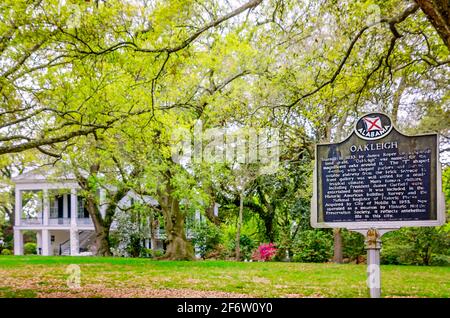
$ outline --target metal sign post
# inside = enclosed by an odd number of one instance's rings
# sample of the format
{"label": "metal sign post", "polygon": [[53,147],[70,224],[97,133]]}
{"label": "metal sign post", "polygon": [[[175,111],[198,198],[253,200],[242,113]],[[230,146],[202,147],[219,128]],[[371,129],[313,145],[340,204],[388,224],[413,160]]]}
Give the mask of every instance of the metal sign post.
{"label": "metal sign post", "polygon": [[353,131],[346,139],[339,143],[321,144],[316,146],[316,161],[314,175],[313,197],[311,203],[311,225],[316,228],[343,228],[360,233],[366,237],[368,284],[371,298],[381,297],[381,283],[380,262],[381,236],[389,231],[409,226],[439,226],[445,223],[445,204],[442,188],[441,166],[439,160],[439,143],[437,134],[406,136],[396,129],[388,115],[381,113],[371,113],[363,116],[357,120]]}
{"label": "metal sign post", "polygon": [[370,229],[356,229],[350,230],[362,234],[365,238],[365,246],[367,253],[367,285],[369,289],[369,293],[371,298],[381,298],[381,269],[380,265],[381,237],[386,233],[397,229],[399,228],[383,229],[372,228]]}
{"label": "metal sign post", "polygon": [[381,280],[380,257],[381,243],[380,234],[377,229],[368,229],[366,236],[367,262],[367,282],[371,298],[381,298]]}

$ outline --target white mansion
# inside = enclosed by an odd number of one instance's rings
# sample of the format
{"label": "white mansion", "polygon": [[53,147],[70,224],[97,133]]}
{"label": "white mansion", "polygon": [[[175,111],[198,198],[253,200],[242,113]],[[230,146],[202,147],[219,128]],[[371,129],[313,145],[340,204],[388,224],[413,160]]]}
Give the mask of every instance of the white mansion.
{"label": "white mansion", "polygon": [[[55,173],[41,169],[37,169],[11,179],[15,185],[15,209],[14,232],[14,255],[20,255],[24,254],[24,244],[23,235],[24,231],[32,231],[36,233],[37,245],[37,254],[42,255],[90,255],[95,254],[95,232],[93,223],[84,205],[84,199],[77,194],[79,187],[74,175],[69,174],[62,177],[51,177]],[[123,206],[128,206],[135,200],[143,200],[130,191],[126,197],[119,203]],[[100,214],[105,215],[106,207],[104,203],[105,191],[101,189],[98,194],[100,198]],[[161,248],[163,235],[158,228],[157,239],[157,248]],[[146,248],[150,247],[150,238],[145,241]],[[155,204],[154,200],[150,199],[148,203]],[[115,222],[112,223],[112,231],[116,226]]]}
{"label": "white mansion", "polygon": [[23,232],[27,230],[36,231],[38,254],[44,255],[78,255],[80,251],[80,239],[87,250],[94,237],[94,227],[88,213],[84,208],[83,201],[77,194],[79,187],[73,175],[62,178],[49,179],[47,171],[34,170],[11,179],[15,184],[15,208],[14,243],[14,255],[23,255]]}

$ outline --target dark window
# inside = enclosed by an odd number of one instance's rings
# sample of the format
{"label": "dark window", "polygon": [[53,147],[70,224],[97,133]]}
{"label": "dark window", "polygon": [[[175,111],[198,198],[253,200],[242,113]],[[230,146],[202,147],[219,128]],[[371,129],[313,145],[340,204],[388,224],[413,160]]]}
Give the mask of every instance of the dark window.
{"label": "dark window", "polygon": [[60,195],[62,196],[58,196],[57,201],[58,199],[58,218],[63,218],[64,199],[64,196]]}
{"label": "dark window", "polygon": [[71,196],[69,195],[67,195],[68,201],[68,218],[71,218]]}

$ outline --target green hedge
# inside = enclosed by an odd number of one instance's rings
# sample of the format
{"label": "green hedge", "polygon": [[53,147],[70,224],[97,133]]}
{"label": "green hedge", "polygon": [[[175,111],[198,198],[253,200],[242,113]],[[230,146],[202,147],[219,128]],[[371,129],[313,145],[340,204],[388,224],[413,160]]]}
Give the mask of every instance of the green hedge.
{"label": "green hedge", "polygon": [[1,255],[12,255],[12,254],[11,250],[7,249],[3,249],[1,252]]}
{"label": "green hedge", "polygon": [[33,254],[37,254],[37,247],[36,243],[33,243],[29,242],[31,243],[26,243],[24,246],[24,254],[27,255]]}

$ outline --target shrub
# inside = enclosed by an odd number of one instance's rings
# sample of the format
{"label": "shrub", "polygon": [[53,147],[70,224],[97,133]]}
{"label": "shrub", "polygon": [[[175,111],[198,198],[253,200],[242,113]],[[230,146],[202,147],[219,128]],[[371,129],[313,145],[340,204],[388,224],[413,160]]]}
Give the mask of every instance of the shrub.
{"label": "shrub", "polygon": [[147,248],[143,248],[140,250],[140,254],[139,257],[146,258],[151,258],[155,259],[163,256],[164,255],[164,251],[158,250],[154,250]]}
{"label": "shrub", "polygon": [[384,246],[383,244],[381,251],[380,260],[381,264],[390,265],[399,265],[400,263],[399,255],[398,250],[389,246]]}
{"label": "shrub", "polygon": [[266,244],[262,244],[254,251],[252,255],[252,259],[258,261],[269,261],[273,259],[277,252],[277,250],[274,244],[273,243],[270,243]]}
{"label": "shrub", "polygon": [[209,224],[205,222],[198,225],[194,228],[193,233],[193,237],[192,242],[194,246],[195,246],[201,257],[206,257],[206,255],[214,251],[215,247],[220,243],[221,237],[221,233],[218,227],[213,224]]}
{"label": "shrub", "polygon": [[242,234],[240,238],[240,249],[241,257],[245,259],[249,259],[252,257],[252,253],[256,246],[256,242],[249,236],[245,234]]}
{"label": "shrub", "polygon": [[[251,259],[252,255],[257,243],[250,236],[245,234],[241,234],[240,239],[240,253],[241,259]],[[235,239],[230,242],[228,247],[229,249],[229,255],[235,255],[235,250],[236,244]]]}
{"label": "shrub", "polygon": [[207,259],[215,259],[213,260],[220,259],[226,259],[230,257],[230,254],[226,247],[222,244],[219,244],[215,246],[215,248],[207,253],[206,254],[204,258]]}
{"label": "shrub", "polygon": [[7,249],[3,249],[1,253],[1,255],[12,255],[12,254],[11,250]]}
{"label": "shrub", "polygon": [[293,251],[294,255],[293,260],[297,262],[324,262],[328,261],[331,257],[333,253],[333,238],[330,232],[319,230],[307,230],[300,233],[294,244]]}
{"label": "shrub", "polygon": [[36,252],[37,247],[36,243],[33,243],[29,242],[24,245],[24,254],[27,255],[33,254],[37,254],[37,250]]}
{"label": "shrub", "polygon": [[144,258],[151,258],[152,256],[152,250],[148,248],[142,248],[140,252],[140,253],[139,257]]}
{"label": "shrub", "polygon": [[164,256],[165,252],[162,250],[154,250],[156,251],[152,251],[152,258],[159,258]]}
{"label": "shrub", "polygon": [[351,261],[360,261],[361,257],[366,255],[366,252],[364,244],[364,236],[358,233],[352,232],[344,229],[341,233],[342,233],[343,245],[343,254],[344,258],[348,258]]}
{"label": "shrub", "polygon": [[446,264],[446,256],[450,255],[450,238],[444,227],[439,227],[435,228],[405,228],[392,232],[386,234],[383,238],[383,242],[381,254],[381,258],[382,264],[426,265],[441,264]]}
{"label": "shrub", "polygon": [[431,265],[434,266],[450,266],[450,256],[439,254],[433,254],[431,260]]}

